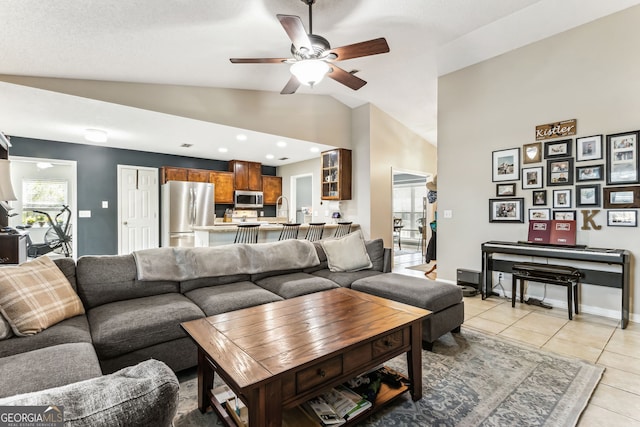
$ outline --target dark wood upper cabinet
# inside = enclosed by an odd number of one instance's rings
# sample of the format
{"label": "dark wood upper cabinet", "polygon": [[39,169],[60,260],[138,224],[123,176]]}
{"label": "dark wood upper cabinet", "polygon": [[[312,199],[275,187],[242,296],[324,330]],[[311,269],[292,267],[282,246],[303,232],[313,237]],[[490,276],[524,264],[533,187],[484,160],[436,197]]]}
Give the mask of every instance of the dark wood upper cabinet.
{"label": "dark wood upper cabinet", "polygon": [[234,204],[234,175],[232,172],[216,171],[209,171],[209,182],[214,183],[215,197],[215,203],[226,204]]}
{"label": "dark wood upper cabinet", "polygon": [[229,170],[233,172],[235,176],[235,190],[243,190],[262,191],[262,182],[261,163],[235,160],[229,161]]}
{"label": "dark wood upper cabinet", "polygon": [[263,202],[266,205],[275,205],[277,201],[278,197],[282,196],[282,178],[277,176],[262,176],[263,191],[264,195]]}

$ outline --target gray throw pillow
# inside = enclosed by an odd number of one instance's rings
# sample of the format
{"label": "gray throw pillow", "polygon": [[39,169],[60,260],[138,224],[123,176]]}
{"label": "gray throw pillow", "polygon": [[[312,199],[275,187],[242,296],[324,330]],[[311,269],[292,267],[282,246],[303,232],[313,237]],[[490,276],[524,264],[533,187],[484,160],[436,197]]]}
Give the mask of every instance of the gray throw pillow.
{"label": "gray throw pillow", "polygon": [[368,255],[365,244],[363,235],[361,229],[340,238],[327,240],[322,242],[322,246],[327,257],[328,265],[331,272],[352,272],[366,269],[370,269],[373,265]]}

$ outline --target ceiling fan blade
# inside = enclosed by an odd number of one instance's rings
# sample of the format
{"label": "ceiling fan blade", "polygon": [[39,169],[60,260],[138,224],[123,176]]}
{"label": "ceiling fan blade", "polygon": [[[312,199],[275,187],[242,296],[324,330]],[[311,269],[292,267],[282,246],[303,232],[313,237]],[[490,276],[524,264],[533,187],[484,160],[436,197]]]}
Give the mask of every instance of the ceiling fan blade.
{"label": "ceiling fan blade", "polygon": [[294,94],[300,85],[300,83],[298,80],[295,76],[291,75],[290,79],[280,93],[281,94]]}
{"label": "ceiling fan blade", "polygon": [[290,58],[230,58],[230,62],[235,63],[241,64],[244,63],[281,63],[286,61]]}
{"label": "ceiling fan blade", "polygon": [[338,56],[333,60],[338,61],[367,56],[385,53],[389,52],[390,50],[385,38],[380,38],[331,49],[327,53],[331,58],[332,54]]}
{"label": "ceiling fan blade", "polygon": [[293,44],[297,50],[305,49],[310,52],[313,52],[313,47],[305,29],[301,19],[298,16],[278,14],[277,17]]}
{"label": "ceiling fan blade", "polygon": [[335,65],[336,64],[330,64],[332,71],[327,74],[327,76],[337,81],[354,90],[358,90],[367,83],[367,82]]}

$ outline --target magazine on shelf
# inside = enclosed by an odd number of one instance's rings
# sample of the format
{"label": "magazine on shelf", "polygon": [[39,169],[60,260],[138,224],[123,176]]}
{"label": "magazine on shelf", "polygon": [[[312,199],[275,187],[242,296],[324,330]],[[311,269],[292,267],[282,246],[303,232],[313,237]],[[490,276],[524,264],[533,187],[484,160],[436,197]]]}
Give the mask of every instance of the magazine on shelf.
{"label": "magazine on shelf", "polygon": [[372,403],[362,396],[343,385],[340,385],[307,402],[307,408],[319,418],[323,425],[328,426],[340,425],[352,418],[372,407]]}
{"label": "magazine on shelf", "polygon": [[323,426],[337,426],[345,423],[347,421],[337,414],[334,408],[321,396],[318,396],[307,401],[303,405],[308,412],[315,415],[320,421]]}

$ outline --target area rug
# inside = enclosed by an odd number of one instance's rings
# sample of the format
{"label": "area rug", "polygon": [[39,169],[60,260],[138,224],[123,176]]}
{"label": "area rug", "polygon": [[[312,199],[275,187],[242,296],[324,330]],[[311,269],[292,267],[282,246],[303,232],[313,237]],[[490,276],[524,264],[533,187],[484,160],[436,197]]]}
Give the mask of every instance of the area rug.
{"label": "area rug", "polygon": [[[359,426],[457,426],[572,426],[576,424],[590,397],[601,378],[604,368],[575,358],[564,357],[467,329],[463,328],[462,333],[446,335],[435,343],[433,352],[423,351],[423,398],[414,403],[407,393],[384,409],[363,421]],[[197,408],[197,382],[194,369],[179,374],[181,387],[179,407],[174,423],[175,427],[223,425],[212,411],[202,415]],[[388,361],[387,365],[406,373],[406,359],[404,355]]]}

